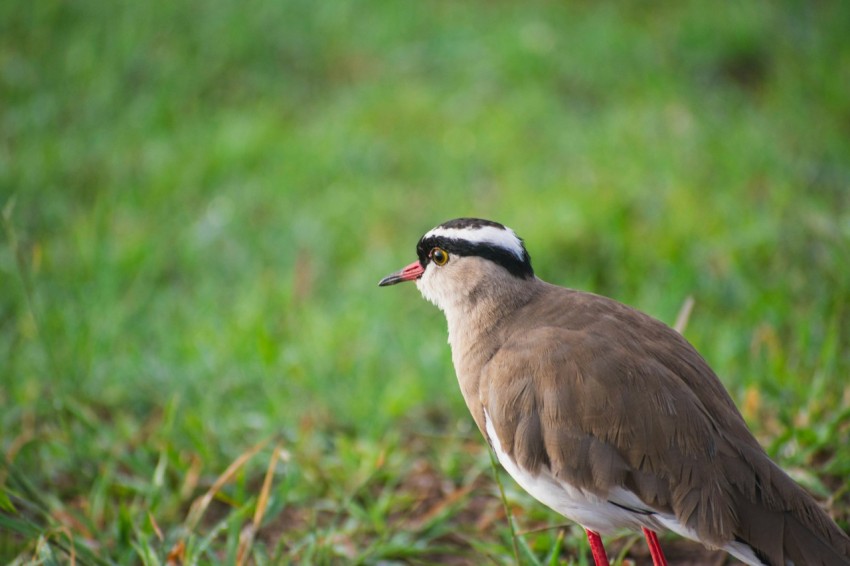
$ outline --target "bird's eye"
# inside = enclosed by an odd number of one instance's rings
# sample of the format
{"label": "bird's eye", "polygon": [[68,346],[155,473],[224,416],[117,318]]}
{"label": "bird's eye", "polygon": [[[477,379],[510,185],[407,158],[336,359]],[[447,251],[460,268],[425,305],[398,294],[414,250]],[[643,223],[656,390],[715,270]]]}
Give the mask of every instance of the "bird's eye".
{"label": "bird's eye", "polygon": [[436,265],[441,266],[445,265],[449,259],[449,254],[444,250],[438,247],[435,247],[430,254],[431,259]]}

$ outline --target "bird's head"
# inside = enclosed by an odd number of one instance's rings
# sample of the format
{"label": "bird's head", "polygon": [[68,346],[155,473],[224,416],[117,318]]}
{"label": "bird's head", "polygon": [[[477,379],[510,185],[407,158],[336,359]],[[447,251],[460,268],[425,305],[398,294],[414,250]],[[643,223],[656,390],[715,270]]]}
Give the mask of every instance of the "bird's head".
{"label": "bird's head", "polygon": [[473,218],[459,218],[444,223],[423,234],[416,247],[418,260],[381,280],[378,285],[385,286],[413,280],[423,296],[444,311],[459,303],[470,304],[482,296],[490,296],[501,288],[510,287],[509,283],[534,277],[529,255],[520,239],[511,229],[492,221]]}

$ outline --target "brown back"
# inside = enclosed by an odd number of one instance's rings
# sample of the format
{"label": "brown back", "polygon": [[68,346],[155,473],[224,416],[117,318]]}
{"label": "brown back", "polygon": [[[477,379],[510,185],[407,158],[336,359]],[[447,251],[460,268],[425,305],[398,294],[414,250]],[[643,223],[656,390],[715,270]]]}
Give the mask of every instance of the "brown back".
{"label": "brown back", "polygon": [[529,302],[491,323],[492,354],[457,371],[465,396],[477,391],[478,401],[466,398],[480,429],[484,432],[483,412],[475,406],[486,405],[503,448],[527,470],[536,471],[545,466],[561,480],[603,496],[611,486],[621,486],[635,493],[645,504],[658,511],[672,513],[708,544],[719,546],[735,540],[749,544],[764,561],[773,564],[850,564],[850,540],[803,490],[769,459],[749,430],[721,382],[700,355],[681,335],[657,320],[610,299],[537,282]]}

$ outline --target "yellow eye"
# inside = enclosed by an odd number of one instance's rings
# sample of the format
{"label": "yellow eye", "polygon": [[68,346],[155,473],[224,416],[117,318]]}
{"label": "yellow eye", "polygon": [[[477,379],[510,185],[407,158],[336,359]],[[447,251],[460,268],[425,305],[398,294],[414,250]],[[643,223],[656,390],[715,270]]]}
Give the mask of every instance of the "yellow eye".
{"label": "yellow eye", "polygon": [[431,259],[436,265],[441,266],[445,265],[449,259],[449,254],[444,250],[438,247],[435,247],[430,254]]}

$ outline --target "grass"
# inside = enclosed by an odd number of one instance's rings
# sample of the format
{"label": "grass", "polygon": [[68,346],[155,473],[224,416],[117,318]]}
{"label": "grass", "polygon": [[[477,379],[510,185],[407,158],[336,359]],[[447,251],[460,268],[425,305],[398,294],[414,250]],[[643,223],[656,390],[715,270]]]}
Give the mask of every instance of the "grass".
{"label": "grass", "polygon": [[[579,528],[541,529],[562,523],[503,478],[518,537],[512,537],[487,454],[457,391],[441,315],[409,289],[378,290],[376,280],[410,261],[420,233],[449,217],[476,215],[504,221],[525,238],[539,275],[552,282],[613,296],[671,323],[688,295],[696,301],[686,334],[716,369],[768,451],[826,504],[845,529],[850,521],[850,346],[850,47],[847,3],[764,2],[710,7],[700,2],[576,4],[313,2],[120,2],[11,1],[0,4],[0,181],[3,232],[0,259],[0,435],[5,459],[0,474],[0,560],[23,563],[515,563],[546,564],[591,560]],[[639,545],[627,535],[611,544],[639,560]]]}

